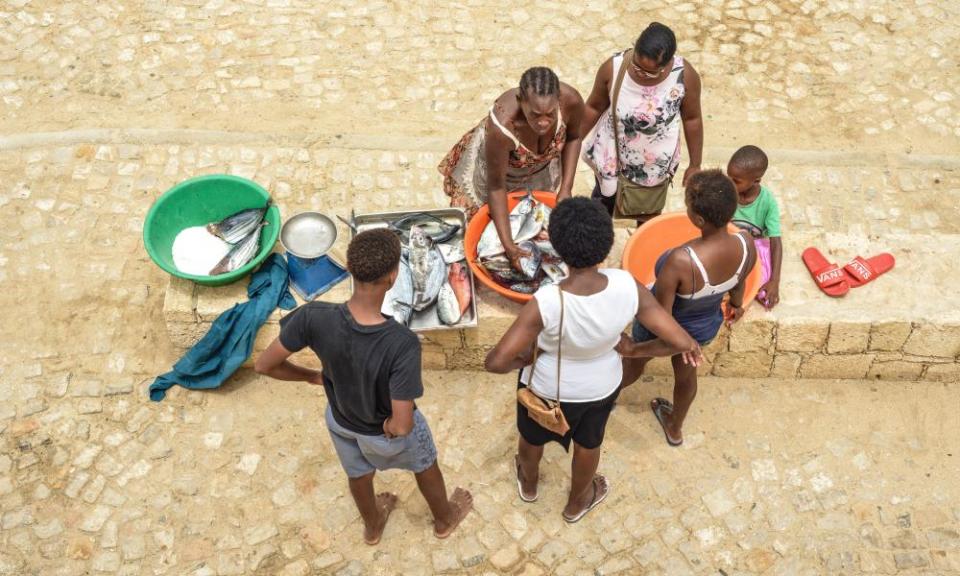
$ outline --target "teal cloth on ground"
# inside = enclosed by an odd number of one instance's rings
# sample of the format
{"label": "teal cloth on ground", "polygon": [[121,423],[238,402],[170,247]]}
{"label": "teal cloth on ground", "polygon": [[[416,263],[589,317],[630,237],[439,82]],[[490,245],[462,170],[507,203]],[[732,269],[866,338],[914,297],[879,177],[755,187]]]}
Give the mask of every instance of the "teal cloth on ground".
{"label": "teal cloth on ground", "polygon": [[206,335],[196,344],[173,366],[173,370],[158,377],[149,387],[150,400],[159,401],[164,398],[167,390],[176,384],[189,389],[212,389],[218,387],[237,370],[252,353],[257,332],[277,306],[286,310],[293,309],[297,304],[288,289],[288,277],[287,264],[281,255],[275,253],[270,255],[253,275],[247,290],[249,300],[235,305],[217,318]]}

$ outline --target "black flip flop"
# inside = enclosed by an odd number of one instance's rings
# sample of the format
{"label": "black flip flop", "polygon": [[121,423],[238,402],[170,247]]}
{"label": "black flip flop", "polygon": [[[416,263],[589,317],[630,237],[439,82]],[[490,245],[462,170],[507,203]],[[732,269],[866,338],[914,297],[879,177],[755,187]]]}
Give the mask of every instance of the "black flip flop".
{"label": "black flip flop", "polygon": [[563,518],[567,523],[572,524],[577,522],[583,518],[588,513],[602,503],[609,494],[611,489],[609,482],[608,482],[606,491],[598,497],[597,480],[603,476],[597,474],[591,482],[594,491],[593,495],[593,499],[590,505],[574,517],[569,517],[563,513],[561,514]]}
{"label": "black flip flop", "polygon": [[518,493],[519,497],[523,502],[530,503],[537,501],[538,497],[538,493],[531,498],[526,497],[523,492],[520,477],[520,469],[519,456],[515,454],[515,464],[517,485]]}
{"label": "black flip flop", "polygon": [[664,433],[666,441],[671,447],[680,447],[683,443],[683,439],[678,442],[671,439],[667,431],[662,412],[665,410],[672,412],[673,406],[670,402],[665,399],[657,397],[651,404],[651,408]]}

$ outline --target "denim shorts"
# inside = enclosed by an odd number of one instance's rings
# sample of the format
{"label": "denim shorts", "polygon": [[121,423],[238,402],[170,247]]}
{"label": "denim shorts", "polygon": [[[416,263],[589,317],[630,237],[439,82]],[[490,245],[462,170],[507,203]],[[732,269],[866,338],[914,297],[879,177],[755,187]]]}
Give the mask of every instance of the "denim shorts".
{"label": "denim shorts", "polygon": [[401,469],[419,473],[433,465],[437,458],[437,451],[428,424],[419,410],[414,410],[414,426],[410,434],[403,437],[388,438],[384,435],[363,435],[346,429],[336,422],[328,405],[325,415],[327,426],[336,451],[348,478],[357,478],[378,470]]}

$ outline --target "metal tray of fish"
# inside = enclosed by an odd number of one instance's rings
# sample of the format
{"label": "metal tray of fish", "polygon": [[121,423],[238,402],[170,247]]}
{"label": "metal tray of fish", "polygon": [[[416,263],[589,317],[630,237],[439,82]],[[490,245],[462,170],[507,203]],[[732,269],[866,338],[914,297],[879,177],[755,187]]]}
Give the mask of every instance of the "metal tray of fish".
{"label": "metal tray of fish", "polygon": [[[410,262],[411,254],[409,229],[403,230],[404,223],[419,215],[428,215],[420,218],[428,224],[425,229],[433,247],[439,253],[439,257],[435,256],[428,262],[435,264],[442,262],[448,279],[444,284],[452,286],[449,276],[454,263],[459,265],[460,280],[465,274],[467,282],[462,283],[469,287],[469,306],[463,311],[459,320],[449,324],[441,321],[440,297],[431,303],[423,302],[422,310],[411,310],[407,325],[413,332],[470,328],[478,325],[475,282],[472,271],[465,259],[463,241],[467,223],[464,211],[458,208],[442,208],[358,214],[351,213],[351,238],[362,231],[378,228],[392,228],[399,233],[404,250],[404,260],[401,264],[401,276],[404,272],[403,267],[411,268]],[[391,293],[385,303],[385,314],[390,306]],[[436,238],[439,242],[434,243],[431,238]],[[448,289],[443,285],[441,293]],[[395,288],[403,279],[399,278]],[[459,227],[455,232],[452,227]],[[351,291],[353,281],[351,276]]]}

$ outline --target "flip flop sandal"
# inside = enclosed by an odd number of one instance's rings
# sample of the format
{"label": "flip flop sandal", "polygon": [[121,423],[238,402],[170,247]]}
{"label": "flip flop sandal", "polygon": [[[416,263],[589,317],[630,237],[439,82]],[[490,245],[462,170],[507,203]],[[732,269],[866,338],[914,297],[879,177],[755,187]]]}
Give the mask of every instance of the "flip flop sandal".
{"label": "flip flop sandal", "polygon": [[520,470],[519,457],[515,454],[515,463],[516,475],[518,494],[520,498],[523,502],[530,503],[536,502],[538,498],[538,494],[536,494],[531,498],[525,497],[522,487],[520,477]]}
{"label": "flip flop sandal", "polygon": [[819,250],[813,246],[803,250],[801,257],[806,267],[813,277],[818,287],[827,295],[833,297],[840,297],[849,293],[850,285],[847,280],[847,274],[835,264],[828,262]]}
{"label": "flip flop sandal", "polygon": [[608,482],[606,491],[598,497],[597,480],[604,477],[601,475],[596,475],[592,481],[592,485],[594,490],[593,499],[590,505],[574,517],[569,517],[563,513],[562,515],[564,520],[570,524],[576,523],[584,517],[589,512],[603,502],[610,492],[611,488]]}
{"label": "flip flop sandal", "polygon": [[680,447],[683,443],[683,439],[678,442],[669,437],[663,415],[663,411],[667,409],[672,412],[673,406],[670,402],[665,399],[657,397],[651,404],[651,408],[664,433],[666,441],[671,447]]}
{"label": "flip flop sandal", "polygon": [[895,266],[895,259],[892,254],[887,253],[883,253],[866,259],[859,256],[856,257],[844,266],[843,270],[847,281],[851,287],[859,287],[872,281],[877,277],[887,272]]}

